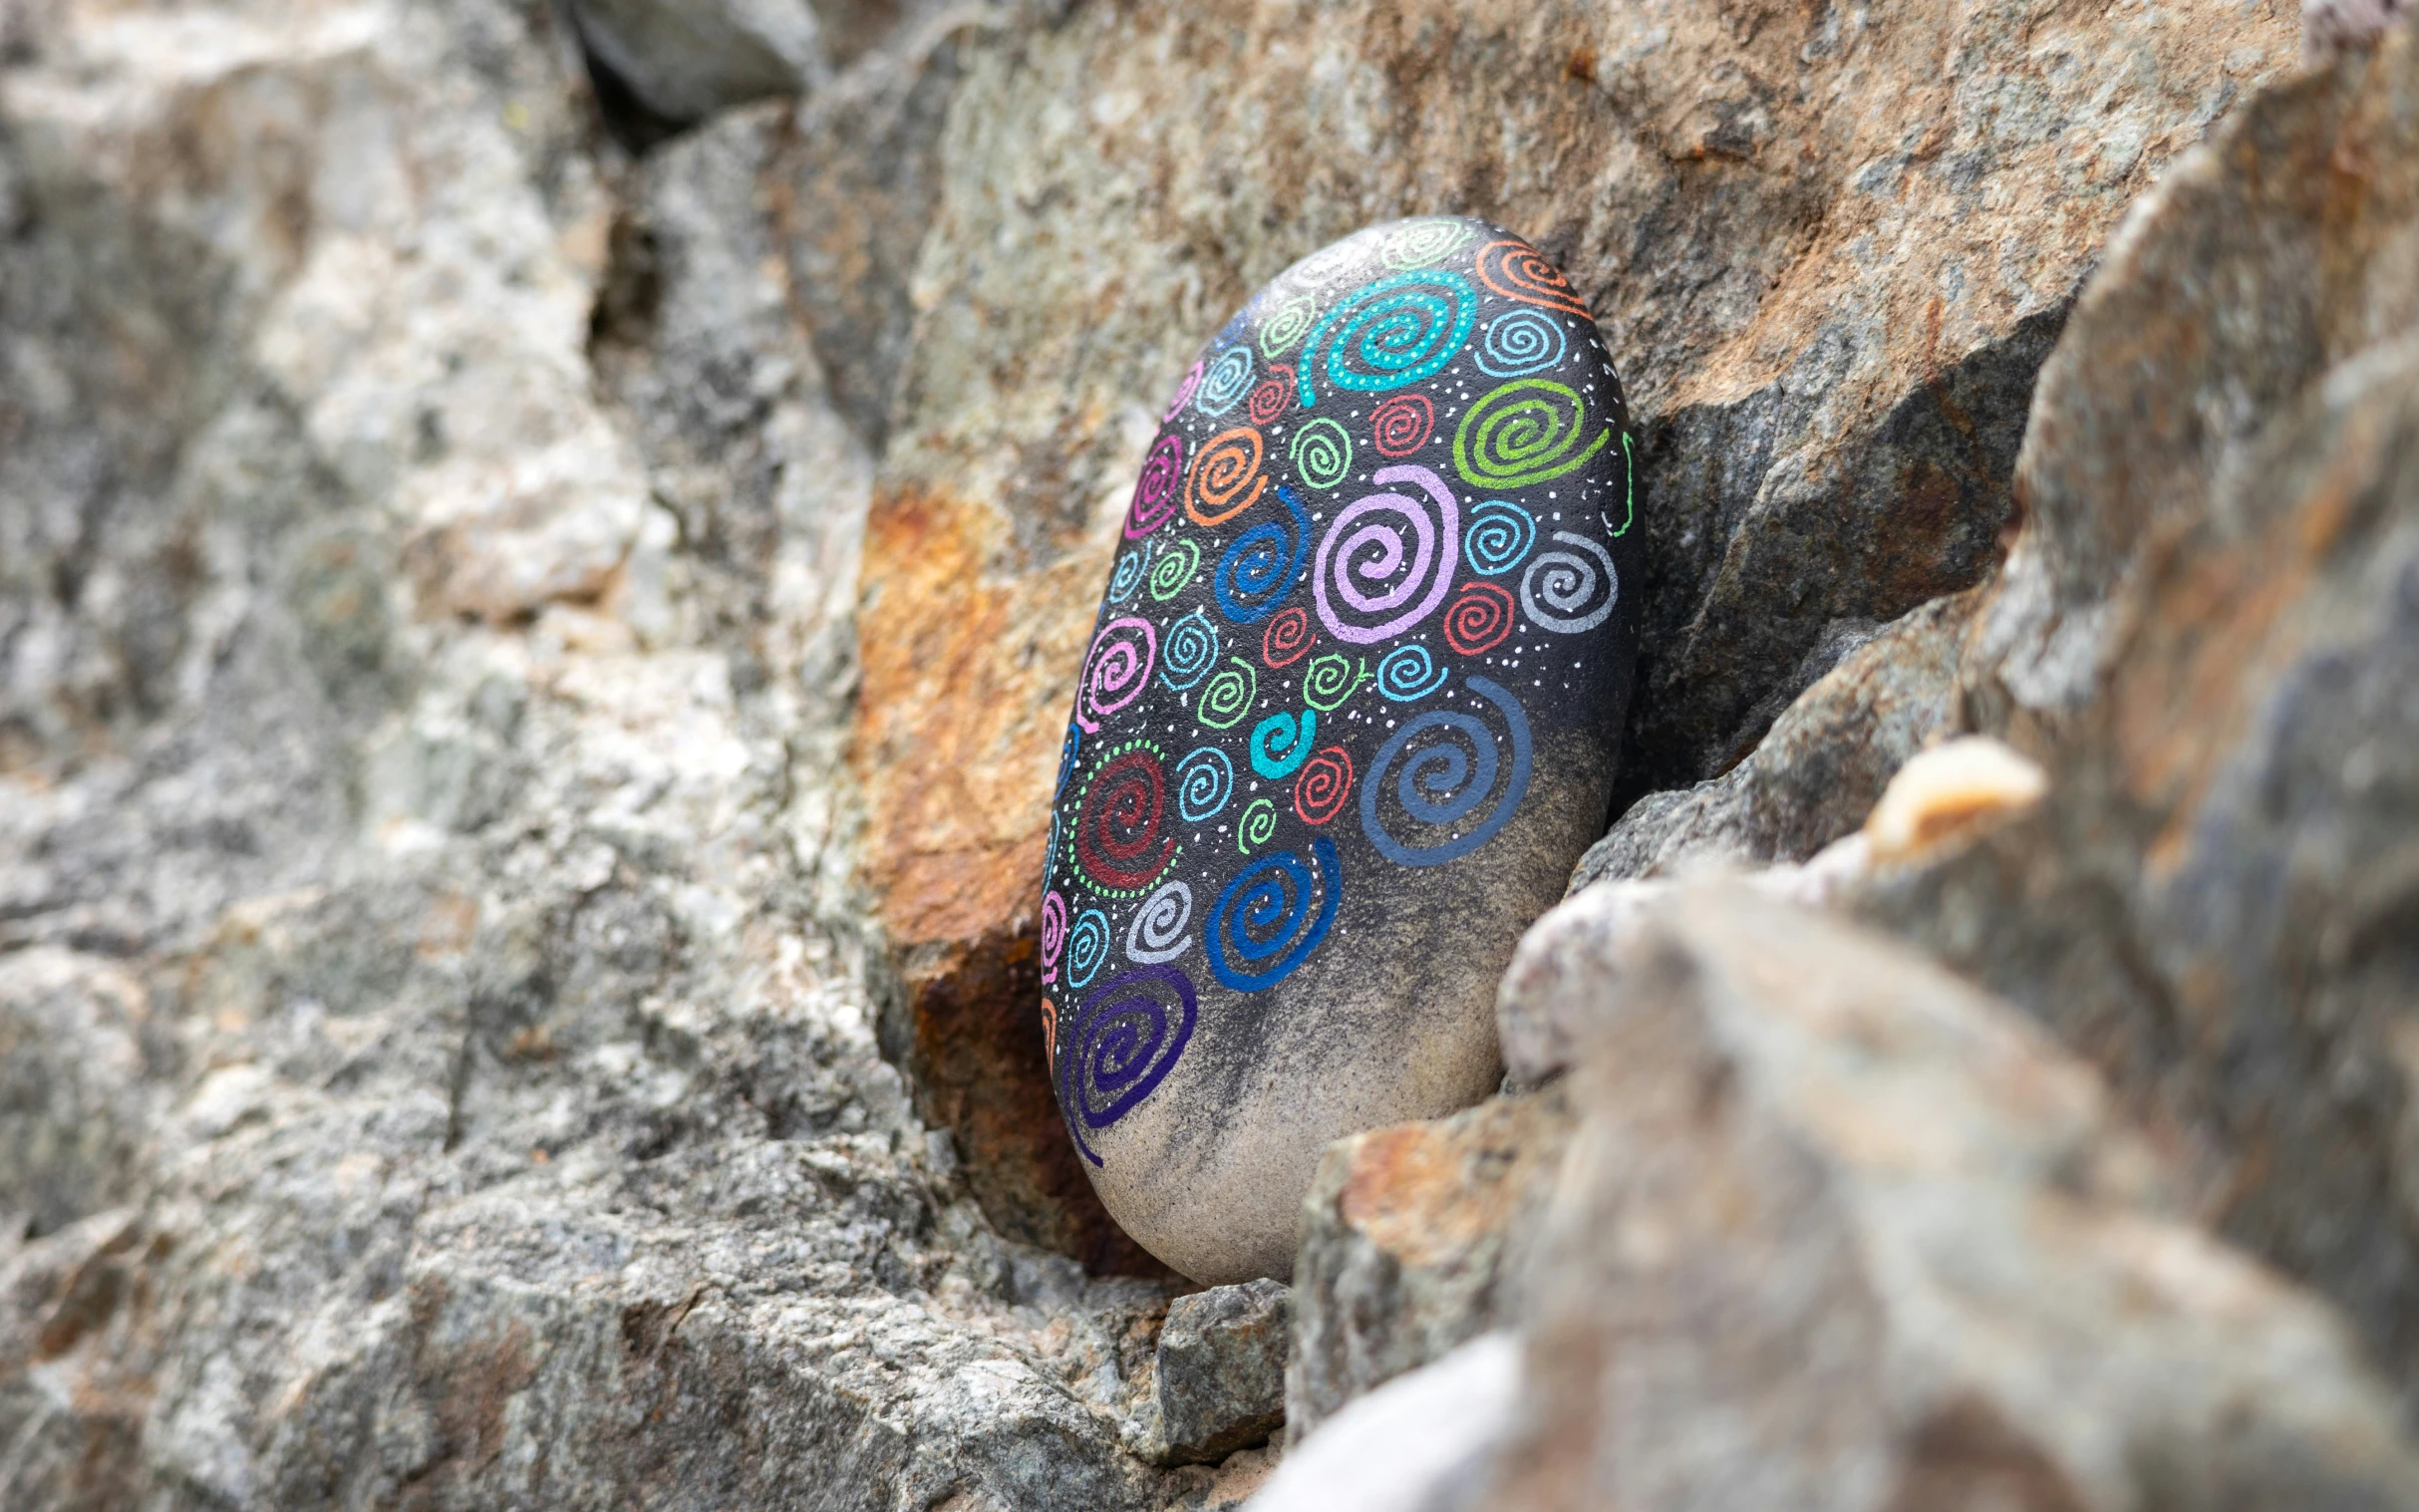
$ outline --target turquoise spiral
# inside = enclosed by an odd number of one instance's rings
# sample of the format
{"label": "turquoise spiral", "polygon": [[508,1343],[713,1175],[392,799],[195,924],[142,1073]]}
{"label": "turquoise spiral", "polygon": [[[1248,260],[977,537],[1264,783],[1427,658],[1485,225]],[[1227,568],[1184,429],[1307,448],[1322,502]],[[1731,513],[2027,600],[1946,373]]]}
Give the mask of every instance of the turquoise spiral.
{"label": "turquoise spiral", "polygon": [[1374,280],[1341,302],[1320,321],[1306,342],[1297,377],[1300,401],[1306,408],[1317,404],[1316,384],[1322,377],[1336,388],[1360,392],[1376,392],[1400,387],[1432,377],[1446,367],[1461,350],[1475,322],[1477,296],[1465,278],[1447,271],[1429,270],[1397,274]]}

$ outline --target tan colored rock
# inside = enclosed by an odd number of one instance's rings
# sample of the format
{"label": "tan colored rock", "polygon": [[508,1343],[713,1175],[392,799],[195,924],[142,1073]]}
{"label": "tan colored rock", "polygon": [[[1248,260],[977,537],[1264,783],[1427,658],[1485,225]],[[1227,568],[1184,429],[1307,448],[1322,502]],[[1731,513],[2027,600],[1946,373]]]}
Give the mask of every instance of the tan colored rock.
{"label": "tan colored rock", "polygon": [[[1977,578],[1993,559],[2033,373],[2127,200],[2294,47],[2290,17],[2230,6],[2041,15],[1995,0],[1873,14],[1759,4],[1718,14],[1693,5],[1363,4],[1334,10],[1240,5],[1136,10],[1081,8],[981,50],[958,87],[939,153],[939,191],[912,287],[917,319],[867,530],[858,761],[872,812],[868,870],[905,961],[908,1025],[985,1024],[1034,1040],[1021,967],[1058,735],[1118,508],[1180,358],[1249,291],[1299,255],[1374,220],[1434,210],[1479,213],[1537,240],[1593,303],[1644,426],[1650,549],[1641,686],[1624,757],[1635,790],[1703,780],[1743,754],[1849,628],[1869,629]],[[1048,1190],[1047,1155],[1029,1149],[1019,1189]]]}
{"label": "tan colored rock", "polygon": [[2047,779],[2039,766],[2001,742],[1981,736],[1965,736],[1921,752],[1895,774],[1862,828],[1873,864],[1902,864],[1940,846],[1967,837],[2036,806],[2046,791]]}
{"label": "tan colored rock", "polygon": [[2348,1329],[2327,1307],[2173,1216],[2164,1163],[2119,1120],[2097,1078],[2020,1015],[1900,947],[1734,888],[1680,890],[1610,959],[1571,1093],[1581,1115],[1526,1293],[1524,1385],[1490,1505],[1507,1507],[1929,1509],[2002,1505],[2032,1509],[2403,1507],[2419,1496],[2419,1469],[2390,1396],[2362,1364]]}
{"label": "tan colored rock", "polygon": [[2172,171],[2128,223],[2045,371],[2021,469],[2029,521],[1978,617],[1960,677],[1973,718],[2041,762],[2051,787],[2039,810],[1950,854],[1879,877],[1861,906],[2032,1012],[2107,1073],[2139,1117],[2191,1153],[2198,1203],[2223,1233],[2342,1304],[2406,1390],[2419,1382],[2419,1148],[2409,1110],[2419,1092],[2412,828],[2419,819],[2419,502],[2408,461],[2418,432],[2419,57],[2400,28],[2369,51],[2265,92]]}
{"label": "tan colored rock", "polygon": [[1529,1096],[1496,1099],[1449,1118],[1376,1129],[1332,1145],[1303,1204],[1302,1238],[1295,1264],[1294,1338],[1286,1384],[1288,1440],[1297,1444],[1348,1402],[1511,1320],[1519,1277],[1557,1172],[1572,1119],[1567,1101],[1557,1088]]}

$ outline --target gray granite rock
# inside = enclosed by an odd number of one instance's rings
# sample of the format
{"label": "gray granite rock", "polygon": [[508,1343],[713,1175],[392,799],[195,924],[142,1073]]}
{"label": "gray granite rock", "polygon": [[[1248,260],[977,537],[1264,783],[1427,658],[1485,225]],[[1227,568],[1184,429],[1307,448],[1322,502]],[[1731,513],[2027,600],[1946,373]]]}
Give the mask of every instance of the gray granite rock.
{"label": "gray granite rock", "polygon": [[1239,1450],[1263,1444],[1286,1422],[1285,1379],[1292,1312],[1290,1292],[1283,1284],[1262,1280],[1190,1294],[1171,1303],[1159,1336],[1152,1388],[1128,1436],[1129,1447],[1154,1464],[1214,1463]]}
{"label": "gray granite rock", "polygon": [[2032,816],[1965,847],[1878,877],[1865,910],[2032,1012],[2102,1068],[2140,1117],[2190,1151],[2196,1199],[2226,1235],[2345,1306],[2381,1363],[2419,1394],[2419,1146],[2412,1139],[2419,960],[2410,952],[2419,749],[2419,494],[2411,489],[2419,300],[2407,270],[2419,222],[2419,63],[2405,27],[2375,46],[2258,97],[2149,195],[2089,291],[2043,379],[2020,472],[2033,507],[2001,578],[1980,606],[1959,680],[1972,720],[2029,753],[2048,773],[2048,795]]}
{"label": "gray granite rock", "polygon": [[1734,887],[1678,889],[1605,961],[1571,1093],[1581,1115],[1522,1306],[1523,1379],[1488,1504],[1506,1509],[1956,1508],[2397,1508],[2419,1499],[2419,1468],[2391,1398],[2332,1310],[2180,1218],[2176,1173],[2120,1120],[2098,1078],[2019,1013],[1893,943]]}

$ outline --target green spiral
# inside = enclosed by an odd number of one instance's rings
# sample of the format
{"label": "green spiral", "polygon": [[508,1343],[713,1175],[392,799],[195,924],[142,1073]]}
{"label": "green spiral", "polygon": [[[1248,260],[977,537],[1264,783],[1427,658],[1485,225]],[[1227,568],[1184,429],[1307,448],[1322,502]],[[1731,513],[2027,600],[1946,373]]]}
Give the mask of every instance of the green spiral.
{"label": "green spiral", "polygon": [[1337,486],[1349,473],[1352,463],[1353,447],[1350,435],[1339,422],[1331,418],[1323,417],[1311,421],[1298,431],[1291,444],[1289,454],[1304,482],[1314,489],[1325,490]]}
{"label": "green spiral", "polygon": [[1464,481],[1486,490],[1508,490],[1556,478],[1579,469],[1611,442],[1612,428],[1605,425],[1583,449],[1580,445],[1588,419],[1582,398],[1570,387],[1544,379],[1522,379],[1504,384],[1486,394],[1465,414],[1455,434],[1454,461]]}
{"label": "green spiral", "polygon": [[1200,552],[1198,546],[1190,538],[1180,538],[1171,546],[1163,546],[1149,573],[1149,590],[1153,600],[1164,601],[1181,592],[1189,583],[1198,569]]}
{"label": "green spiral", "polygon": [[1411,269],[1436,264],[1457,251],[1471,239],[1473,232],[1467,225],[1452,220],[1439,218],[1408,222],[1386,235],[1379,257],[1387,266],[1398,269]]}
{"label": "green spiral", "polygon": [[1266,797],[1252,799],[1240,816],[1237,826],[1237,838],[1239,849],[1247,855],[1258,846],[1266,843],[1273,837],[1277,823],[1277,810],[1273,801]]}
{"label": "green spiral", "polygon": [[1197,711],[1197,720],[1205,727],[1216,730],[1230,729],[1249,713],[1257,699],[1256,673],[1251,664],[1238,657],[1229,657],[1229,666],[1212,677],[1204,688]]}
{"label": "green spiral", "polygon": [[1305,670],[1303,692],[1304,701],[1316,710],[1329,713],[1341,705],[1370,679],[1364,659],[1357,664],[1340,653],[1327,653],[1313,659]]}
{"label": "green spiral", "polygon": [[1297,296],[1279,307],[1263,324],[1258,338],[1261,351],[1266,358],[1274,360],[1300,341],[1313,325],[1317,313],[1314,301],[1308,296]]}

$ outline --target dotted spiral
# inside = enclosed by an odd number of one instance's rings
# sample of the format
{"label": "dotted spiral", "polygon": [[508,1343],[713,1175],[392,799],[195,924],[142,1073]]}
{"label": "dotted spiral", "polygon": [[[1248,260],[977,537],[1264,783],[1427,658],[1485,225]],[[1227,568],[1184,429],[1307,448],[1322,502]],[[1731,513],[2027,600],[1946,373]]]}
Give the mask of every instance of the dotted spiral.
{"label": "dotted spiral", "polygon": [[1370,282],[1341,302],[1323,318],[1307,338],[1297,376],[1298,395],[1305,408],[1316,404],[1319,383],[1358,393],[1401,388],[1433,376],[1451,362],[1468,338],[1475,321],[1477,294],[1460,274],[1431,270],[1396,274]]}
{"label": "dotted spiral", "polygon": [[1221,650],[1217,630],[1200,608],[1176,620],[1167,632],[1159,676],[1164,685],[1179,692],[1190,690],[1217,665]]}
{"label": "dotted spiral", "polygon": [[1519,240],[1498,240],[1481,248],[1475,264],[1482,284],[1495,293],[1514,300],[1592,319],[1592,312],[1543,253]]}
{"label": "dotted spiral", "polygon": [[1378,454],[1391,459],[1413,455],[1426,445],[1433,430],[1434,416],[1432,404],[1425,395],[1393,395],[1376,407],[1371,416],[1372,443]]}
{"label": "dotted spiral", "polygon": [[1164,882],[1141,903],[1128,924],[1125,943],[1126,959],[1138,964],[1159,964],[1180,958],[1191,945],[1187,932],[1193,910],[1193,894],[1188,884],[1178,879]]}
{"label": "dotted spiral", "polygon": [[1354,770],[1349,753],[1341,746],[1323,749],[1304,765],[1296,782],[1293,797],[1295,812],[1305,823],[1315,826],[1327,824],[1345,809],[1352,787]]}
{"label": "dotted spiral", "polygon": [[1224,415],[1251,389],[1255,370],[1251,350],[1247,345],[1237,344],[1226,349],[1211,363],[1195,398],[1195,406],[1202,415],[1215,418]]}
{"label": "dotted spiral", "polygon": [[1457,506],[1451,489],[1430,469],[1413,463],[1377,469],[1371,480],[1381,488],[1407,484],[1419,492],[1382,491],[1358,499],[1339,512],[1319,543],[1312,573],[1315,605],[1324,626],[1339,639],[1359,646],[1385,640],[1420,622],[1438,606],[1449,588],[1459,550]]}
{"label": "dotted spiral", "polygon": [[1224,753],[1212,747],[1200,747],[1190,752],[1178,762],[1175,773],[1178,789],[1179,812],[1185,821],[1195,823],[1205,822],[1223,810],[1232,795],[1234,775],[1230,760]]}
{"label": "dotted spiral", "polygon": [[1302,691],[1305,702],[1315,709],[1330,712],[1338,708],[1373,676],[1367,671],[1365,659],[1352,659],[1340,653],[1327,653],[1313,659],[1305,670]]}
{"label": "dotted spiral", "polygon": [[1087,733],[1099,733],[1101,721],[1132,703],[1147,685],[1156,653],[1156,634],[1147,620],[1130,616],[1109,621],[1096,634],[1087,652],[1079,680],[1074,721]]}
{"label": "dotted spiral", "polygon": [[1084,1135],[1110,1127],[1155,1091],[1177,1064],[1193,1033],[1198,1015],[1196,991],[1190,979],[1174,964],[1148,964],[1122,972],[1089,993],[1071,1010],[1058,1038],[1062,1048],[1057,1076],[1060,1102],[1080,1153],[1096,1168],[1104,1164]]}
{"label": "dotted spiral", "polygon": [[1269,621],[1263,636],[1263,660],[1272,669],[1280,669],[1290,665],[1309,651],[1317,639],[1310,629],[1310,618],[1307,610],[1297,605],[1282,610]]}
{"label": "dotted spiral", "polygon": [[1146,741],[1132,741],[1111,749],[1089,778],[1077,802],[1073,833],[1066,844],[1086,884],[1106,896],[1133,896],[1150,887],[1174,859],[1179,845],[1168,824],[1166,783],[1158,748]]}
{"label": "dotted spiral", "polygon": [[1153,559],[1148,579],[1150,595],[1154,601],[1164,602],[1182,592],[1191,582],[1198,569],[1200,556],[1199,546],[1189,537],[1162,542]]}
{"label": "dotted spiral", "polygon": [[1295,851],[1274,852],[1246,866],[1229,881],[1210,910],[1205,927],[1204,944],[1211,971],[1221,984],[1239,993],[1268,989],[1292,973],[1325,939],[1336,916],[1343,889],[1341,861],[1334,842],[1323,835],[1312,839],[1309,857]]}
{"label": "dotted spiral", "polygon": [[[1505,735],[1499,738],[1480,719],[1457,710],[1434,709],[1406,721],[1379,750],[1361,788],[1360,811],[1363,832],[1382,856],[1402,866],[1435,866],[1472,852],[1494,836],[1510,818],[1527,788],[1532,767],[1531,736],[1524,712],[1512,695],[1487,677],[1472,675],[1465,686],[1494,706],[1505,722]],[[1392,834],[1378,812],[1380,795],[1388,790],[1387,772],[1401,758],[1391,791],[1400,810],[1422,827],[1445,830],[1444,836],[1420,843],[1406,842]],[[1498,774],[1506,775],[1494,806],[1470,828],[1460,828],[1498,788]],[[1436,739],[1405,755],[1410,743],[1433,732]],[[1509,742],[1512,758],[1505,774],[1499,745]]]}
{"label": "dotted spiral", "polygon": [[1188,483],[1185,512],[1196,524],[1217,526],[1257,502],[1268,482],[1261,470],[1265,447],[1258,431],[1244,427],[1221,432],[1204,445],[1194,457]]}
{"label": "dotted spiral", "polygon": [[1210,679],[1204,688],[1196,712],[1197,721],[1207,729],[1229,730],[1249,713],[1258,696],[1256,672],[1249,662],[1230,656],[1226,667]]}
{"label": "dotted spiral", "polygon": [[1503,314],[1488,324],[1481,336],[1476,363],[1482,374],[1499,379],[1526,377],[1561,365],[1568,352],[1568,338],[1561,323],[1536,309],[1522,309]]}
{"label": "dotted spiral", "polygon": [[1612,427],[1601,425],[1589,439],[1586,407],[1577,392],[1566,385],[1543,379],[1521,379],[1504,384],[1486,394],[1463,415],[1454,440],[1454,462],[1464,480],[1483,490],[1510,490],[1561,477],[1581,468],[1611,442]]}
{"label": "dotted spiral", "polygon": [[1520,604],[1530,620],[1544,629],[1561,634],[1577,634],[1596,629],[1613,613],[1618,601],[1618,577],[1610,553],[1598,542],[1573,532],[1556,531],[1552,538],[1561,548],[1539,553],[1526,570],[1520,584]]}
{"label": "dotted spiral", "polygon": [[1472,508],[1464,535],[1465,557],[1473,571],[1488,576],[1499,574],[1520,563],[1535,542],[1536,526],[1534,518],[1517,504],[1500,498],[1481,502]]}
{"label": "dotted spiral", "polygon": [[1413,642],[1394,647],[1378,664],[1375,680],[1380,697],[1398,703],[1416,702],[1436,692],[1447,681],[1448,673],[1434,665],[1432,655],[1424,644]]}
{"label": "dotted spiral", "polygon": [[1131,499],[1123,532],[1127,539],[1139,539],[1155,530],[1172,516],[1179,504],[1184,470],[1184,442],[1182,436],[1172,433],[1161,436],[1148,454]]}
{"label": "dotted spiral", "polygon": [[1479,656],[1502,642],[1509,635],[1514,623],[1512,595],[1493,583],[1474,581],[1465,584],[1448,606],[1442,619],[1443,633],[1449,648],[1464,656]]}
{"label": "dotted spiral", "polygon": [[1289,449],[1289,456],[1303,482],[1315,491],[1331,489],[1345,480],[1351,470],[1353,452],[1352,439],[1341,423],[1329,417],[1320,417],[1311,421],[1297,431]]}

